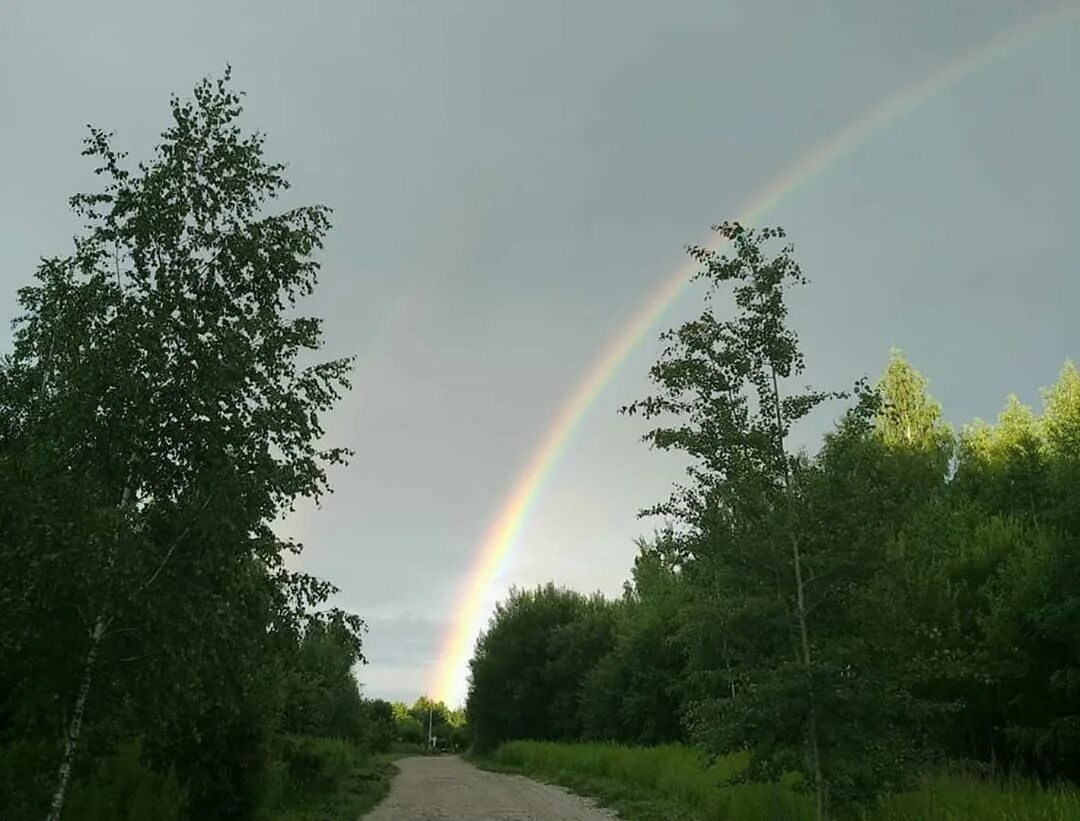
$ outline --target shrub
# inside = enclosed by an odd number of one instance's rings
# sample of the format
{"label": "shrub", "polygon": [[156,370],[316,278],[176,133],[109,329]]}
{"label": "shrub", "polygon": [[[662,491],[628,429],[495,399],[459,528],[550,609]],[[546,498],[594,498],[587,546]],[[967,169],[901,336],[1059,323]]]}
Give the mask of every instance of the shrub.
{"label": "shrub", "polygon": [[354,744],[345,740],[304,737],[287,737],[283,745],[282,758],[288,777],[298,794],[323,794],[335,791],[366,756],[364,752]]}
{"label": "shrub", "polygon": [[52,741],[30,740],[20,739],[0,746],[0,820],[44,817],[47,812],[50,792],[54,784],[60,755],[59,745]]}
{"label": "shrub", "polygon": [[181,821],[185,816],[187,797],[173,770],[158,772],[147,766],[142,759],[142,743],[136,739],[125,744],[112,754],[101,759],[93,772],[75,782],[65,811],[65,817],[85,821]]}

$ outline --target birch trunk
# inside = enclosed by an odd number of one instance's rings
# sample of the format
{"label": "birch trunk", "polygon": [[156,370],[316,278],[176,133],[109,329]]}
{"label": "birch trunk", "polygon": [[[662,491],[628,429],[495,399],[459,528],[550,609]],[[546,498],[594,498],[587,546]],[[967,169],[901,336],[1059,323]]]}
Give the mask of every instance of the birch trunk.
{"label": "birch trunk", "polygon": [[[47,821],[60,821],[78,747],[88,696],[93,679],[95,665],[98,653],[109,620],[103,608],[96,621],[90,637],[90,645],[84,665],[84,669],[73,715],[66,734],[64,752],[58,774],[57,785],[53,795]],[[133,476],[128,476],[118,508],[122,515],[129,505],[133,494]],[[110,575],[115,559],[115,547],[108,559],[106,577]],[[120,523],[117,527],[117,540],[119,536]]]}
{"label": "birch trunk", "polygon": [[812,661],[805,608],[804,585],[801,564],[801,552],[799,548],[798,538],[792,533],[792,553],[796,585],[797,609],[800,631],[803,667],[808,681],[809,713],[808,718],[808,739],[815,780],[817,819],[825,819],[825,786],[822,776],[817,726],[816,701],[812,678]]}
{"label": "birch trunk", "polygon": [[79,741],[88,694],[91,686],[98,649],[105,630],[105,617],[100,615],[91,634],[91,642],[84,666],[84,671],[73,715],[66,736],[64,753],[59,770],[57,786],[53,796],[47,821],[59,821],[63,808]]}
{"label": "birch trunk", "polygon": [[771,373],[777,433],[778,456],[782,462],[782,472],[787,500],[787,528],[791,543],[793,568],[796,586],[796,605],[801,647],[801,660],[807,680],[808,709],[807,738],[815,783],[816,813],[819,821],[826,818],[825,794],[826,787],[822,775],[816,711],[816,697],[813,684],[812,661],[805,605],[805,586],[802,569],[799,541],[792,519],[792,513],[794,501],[790,469],[784,444],[781,402],[776,371],[772,369]]}

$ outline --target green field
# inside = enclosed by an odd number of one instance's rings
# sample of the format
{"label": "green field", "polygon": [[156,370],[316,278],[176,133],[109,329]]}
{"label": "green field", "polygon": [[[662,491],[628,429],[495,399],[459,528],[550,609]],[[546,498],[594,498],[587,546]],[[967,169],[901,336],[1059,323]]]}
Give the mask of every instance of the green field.
{"label": "green field", "polygon": [[[736,821],[810,821],[814,816],[811,800],[782,785],[725,785],[726,781],[745,765],[746,756],[728,756],[707,767],[692,749],[676,745],[647,748],[602,744],[566,744],[527,742],[512,742],[501,745],[492,755],[473,760],[489,769],[521,773],[556,783],[595,797],[630,821],[658,820],[673,821]],[[932,779],[919,791],[893,796],[880,807],[854,816],[860,821],[1073,821],[1080,818],[1080,790],[1041,789],[1022,782],[999,786],[957,777]]]}

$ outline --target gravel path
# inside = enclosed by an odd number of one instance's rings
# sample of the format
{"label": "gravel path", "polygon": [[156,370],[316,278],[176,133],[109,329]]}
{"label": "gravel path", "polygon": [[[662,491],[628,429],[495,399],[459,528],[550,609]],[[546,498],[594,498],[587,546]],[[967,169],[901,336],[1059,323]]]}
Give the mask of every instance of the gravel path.
{"label": "gravel path", "polygon": [[573,795],[560,787],[536,782],[521,776],[494,773],[480,770],[455,756],[407,757],[395,762],[401,772],[395,777],[389,796],[363,821],[542,821],[609,821],[618,817],[612,812],[598,807],[592,800]]}

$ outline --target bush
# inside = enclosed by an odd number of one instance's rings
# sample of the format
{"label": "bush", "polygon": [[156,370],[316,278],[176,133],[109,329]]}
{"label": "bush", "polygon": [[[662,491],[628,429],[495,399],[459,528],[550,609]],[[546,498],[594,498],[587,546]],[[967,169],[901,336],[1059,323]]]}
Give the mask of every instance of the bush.
{"label": "bush", "polygon": [[455,751],[465,750],[470,746],[472,739],[471,732],[468,723],[463,723],[452,727],[449,740],[450,748]]}
{"label": "bush", "polygon": [[58,743],[50,741],[20,739],[0,746],[0,820],[44,817],[47,813],[50,793],[54,785],[61,752]]}
{"label": "bush", "polygon": [[399,717],[395,720],[395,730],[397,738],[401,743],[420,745],[422,746],[426,744],[427,735],[424,728],[417,719],[410,715],[406,715]]}
{"label": "bush", "polygon": [[351,742],[335,739],[299,737],[287,737],[282,748],[282,758],[288,777],[298,794],[324,794],[336,791],[355,768],[368,756]]}
{"label": "bush", "polygon": [[391,744],[390,752],[395,755],[404,756],[424,755],[428,750],[427,746],[416,742],[396,741]]}
{"label": "bush", "polygon": [[178,771],[188,788],[192,816],[200,821],[241,821],[254,815],[273,755],[274,737],[267,717],[250,704],[236,715],[220,709],[199,718],[199,731],[191,733],[174,751],[165,751],[175,760]]}
{"label": "bush", "polygon": [[363,702],[364,710],[364,740],[367,747],[373,752],[389,752],[396,736],[396,724],[391,703],[382,700],[372,700]]}
{"label": "bush", "polygon": [[371,757],[364,748],[346,740],[299,736],[291,736],[283,739],[277,751],[277,755],[268,767],[257,814],[258,821],[326,821],[330,819],[357,818],[376,804],[388,792],[392,768],[386,757]]}
{"label": "bush", "polygon": [[172,769],[164,773],[151,770],[142,760],[142,746],[140,741],[130,741],[112,754],[100,760],[95,771],[74,783],[65,811],[65,817],[82,821],[181,821],[185,816],[187,797]]}

